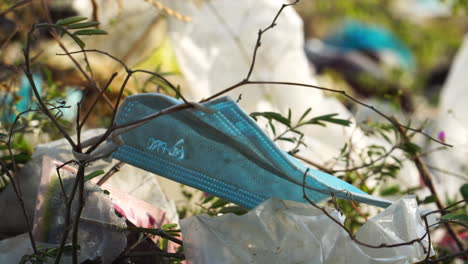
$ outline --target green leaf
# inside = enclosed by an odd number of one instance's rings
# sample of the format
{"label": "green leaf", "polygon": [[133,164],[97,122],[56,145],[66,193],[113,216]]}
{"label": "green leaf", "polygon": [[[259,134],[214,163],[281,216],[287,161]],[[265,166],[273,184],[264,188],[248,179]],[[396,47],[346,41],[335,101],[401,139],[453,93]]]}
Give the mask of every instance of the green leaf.
{"label": "green leaf", "polygon": [[460,189],[460,191],[462,195],[463,199],[468,200],[468,184],[464,184]]}
{"label": "green leaf", "polygon": [[180,236],[181,230],[166,230],[166,233],[172,236]]}
{"label": "green leaf", "polygon": [[82,48],[86,47],[85,46],[85,43],[78,37],[74,35],[70,35],[73,40]]}
{"label": "green leaf", "polygon": [[56,23],[58,25],[66,26],[72,24],[77,23],[88,19],[86,17],[78,16],[74,16],[76,17],[71,17],[63,19],[58,20]]}
{"label": "green leaf", "polygon": [[279,140],[286,141],[288,142],[295,143],[295,139],[290,137],[280,137],[276,139]]}
{"label": "green leaf", "polygon": [[302,132],[295,129],[290,129],[290,131],[302,137],[303,136],[305,135],[302,133]]}
{"label": "green leaf", "polygon": [[171,223],[169,224],[164,224],[162,227],[162,229],[170,229],[174,228],[178,226],[179,225],[175,223]]}
{"label": "green leaf", "polygon": [[80,23],[72,24],[66,27],[69,29],[80,29],[85,28],[94,27],[100,24],[101,23],[93,21],[91,22],[84,22]]}
{"label": "green leaf", "polygon": [[208,202],[209,202],[215,198],[215,196],[210,194],[210,195],[207,196],[202,202],[202,204],[204,204]]}
{"label": "green leaf", "polygon": [[104,171],[102,170],[97,170],[92,172],[86,176],[85,177],[85,182],[90,180],[100,175],[104,174]]}
{"label": "green leaf", "polygon": [[341,149],[340,152],[340,156],[344,154],[346,152],[348,145],[348,143],[345,143]]}
{"label": "green leaf", "polygon": [[313,108],[308,108],[302,115],[299,120],[300,123],[308,114],[309,114],[312,109]]}
{"label": "green leaf", "polygon": [[228,204],[230,202],[225,200],[224,200],[220,198],[218,200],[213,203],[210,207],[210,209],[213,209],[222,207]]}
{"label": "green leaf", "polygon": [[433,195],[429,195],[431,196],[428,196],[420,203],[425,204],[436,202],[436,197]]}
{"label": "green leaf", "polygon": [[421,151],[421,148],[417,145],[413,143],[409,142],[402,144],[400,148],[406,152],[411,155],[415,155],[417,153]]}
{"label": "green leaf", "polygon": [[464,214],[449,214],[442,216],[440,219],[441,222],[450,222],[459,224],[465,226],[463,227],[468,227],[468,216]]}
{"label": "green leaf", "polygon": [[83,30],[79,30],[73,33],[73,35],[106,35],[107,33],[106,31],[98,29],[85,29]]}
{"label": "green leaf", "polygon": [[193,193],[186,190],[182,190],[182,194],[186,199],[191,200],[192,196],[193,198]]}
{"label": "green leaf", "polygon": [[323,123],[318,120],[312,119],[304,122],[301,122],[300,125],[317,125],[324,126],[325,128],[326,124]]}
{"label": "green leaf", "polygon": [[278,113],[274,112],[254,112],[249,115],[254,118],[258,116],[261,116],[270,120],[274,120],[279,122],[283,124],[288,127],[292,126],[289,120]]}
{"label": "green leaf", "polygon": [[243,207],[239,206],[230,206],[222,208],[219,212],[224,214],[229,213],[233,213],[237,215],[241,215],[246,214],[249,210]]}
{"label": "green leaf", "polygon": [[160,249],[162,250],[166,250],[168,246],[168,239],[164,238],[161,239]]}
{"label": "green leaf", "polygon": [[178,247],[176,251],[176,253],[181,253],[185,250],[184,249],[183,245],[182,245]]}
{"label": "green leaf", "polygon": [[380,193],[381,196],[388,196],[396,194],[400,192],[400,188],[399,185],[394,185],[390,186],[381,190]]}
{"label": "green leaf", "polygon": [[325,125],[321,122],[327,122],[336,124],[344,126],[349,126],[352,122],[348,120],[335,118],[334,117],[339,115],[336,113],[332,114],[329,114],[321,116],[316,117],[311,119],[310,120],[305,122],[304,124],[312,124]]}
{"label": "green leaf", "polygon": [[387,142],[391,144],[392,142],[392,141],[385,133],[381,133],[381,135]]}
{"label": "green leaf", "polygon": [[270,119],[268,123],[270,127],[270,129],[271,129],[274,136],[276,136],[276,129],[271,120]]}
{"label": "green leaf", "polygon": [[[14,158],[15,162],[23,164],[31,160],[31,155],[27,153],[20,153],[18,154],[14,154],[13,156],[13,160]],[[7,161],[11,160],[11,156],[9,155],[8,155],[0,158],[2,160]]]}

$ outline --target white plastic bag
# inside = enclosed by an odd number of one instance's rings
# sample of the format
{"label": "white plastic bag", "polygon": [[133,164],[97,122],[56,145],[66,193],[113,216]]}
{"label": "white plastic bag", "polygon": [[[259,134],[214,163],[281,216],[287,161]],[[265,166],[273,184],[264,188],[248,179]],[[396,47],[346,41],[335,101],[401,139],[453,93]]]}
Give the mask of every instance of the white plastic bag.
{"label": "white plastic bag", "polygon": [[[195,216],[180,221],[184,242],[187,263],[282,263],[331,263],[335,264],[354,263],[364,264],[369,263],[411,263],[423,260],[426,255],[420,243],[400,247],[372,249],[358,244],[351,240],[347,233],[320,210],[310,205],[272,198],[260,205],[243,216],[228,214],[218,217],[210,217],[206,215]],[[357,240],[373,245],[402,243],[421,237],[425,234],[425,228],[421,220],[416,201],[413,197],[404,197],[364,224],[356,234]],[[330,208],[326,209],[336,219],[343,223],[344,219],[337,210]],[[428,243],[427,237],[421,242],[427,248]]]}
{"label": "white plastic bag", "polygon": [[[169,5],[193,19],[189,24],[173,19],[169,19],[168,30],[180,69],[191,86],[196,100],[208,97],[244,79],[249,71],[258,31],[269,26],[283,3],[288,3],[283,0],[258,0],[254,1],[242,0],[215,0],[198,4],[188,1],[174,1]],[[263,35],[253,71],[250,80],[255,81],[286,81],[317,85],[303,49],[304,43],[302,20],[292,7],[286,7],[276,21],[276,26]],[[246,112],[263,111],[274,111],[286,115],[290,107],[293,111],[293,119],[298,119],[308,108],[312,107],[311,115],[316,116],[338,112],[339,118],[352,119],[351,115],[339,101],[331,97],[327,97],[319,90],[305,87],[284,85],[245,85],[225,94],[235,99],[241,97],[239,104]],[[325,129],[304,127],[299,129],[306,135],[309,148],[303,154],[320,163],[338,155],[340,149],[355,129],[354,127],[330,126]],[[361,144],[359,131],[354,131],[357,147]]]}
{"label": "white plastic bag", "polygon": [[[468,85],[466,81],[466,70],[468,66],[468,36],[466,36],[462,45],[455,59],[446,82],[440,96],[440,110],[439,115],[435,122],[433,130],[433,134],[439,134],[439,138],[444,139],[449,143],[453,145],[453,148],[447,148],[436,151],[429,156],[428,162],[431,166],[431,172],[438,191],[441,195],[447,193],[452,200],[454,195],[460,196],[459,191],[460,186],[468,182],[468,114],[468,107],[467,103],[468,99]],[[441,146],[438,143],[430,142],[428,149],[432,150]],[[447,169],[450,173],[446,174]],[[442,195],[442,199],[446,198]]]}

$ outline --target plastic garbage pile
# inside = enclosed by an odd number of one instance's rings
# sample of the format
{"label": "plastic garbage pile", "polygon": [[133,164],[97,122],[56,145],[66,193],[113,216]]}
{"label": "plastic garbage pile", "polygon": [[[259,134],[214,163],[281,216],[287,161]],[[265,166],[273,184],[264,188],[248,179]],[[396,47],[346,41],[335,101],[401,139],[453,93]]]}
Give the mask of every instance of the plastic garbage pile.
{"label": "plastic garbage pile", "polygon": [[[167,199],[160,188],[156,176],[128,165],[123,167],[100,188],[95,185],[96,181],[87,182],[85,186],[86,194],[86,202],[80,221],[79,237],[80,251],[79,257],[80,261],[91,259],[99,259],[105,263],[111,263],[127,246],[127,235],[125,219],[137,227],[152,228],[159,228],[168,223],[176,223],[178,219],[174,202]],[[63,229],[65,208],[63,196],[56,173],[56,167],[62,164],[59,160],[64,162],[70,160],[72,156],[68,143],[63,139],[38,146],[32,158],[17,175],[21,184],[26,210],[30,220],[34,220],[33,225],[34,236],[39,246],[50,248],[58,246]],[[0,254],[0,263],[16,263],[26,254],[32,254],[27,229],[26,223],[19,220],[24,218],[12,187],[10,185],[0,193],[0,211],[9,213],[3,215],[0,224],[0,233],[2,237],[12,237],[0,241],[0,252],[10,252],[7,254]],[[66,165],[61,171],[64,188],[70,190],[71,180],[76,170]],[[108,171],[117,161],[100,160],[88,167],[90,171],[101,169]],[[103,133],[103,129],[85,131],[82,135],[84,139]],[[63,263],[71,263],[71,256],[64,256]],[[168,249],[174,253],[176,248],[171,243]],[[72,211],[76,210],[76,199]],[[119,213],[123,218],[118,217],[115,212]],[[110,194],[105,194],[104,189]]]}
{"label": "plastic garbage pile", "polygon": [[[86,260],[96,260],[100,259],[103,263],[108,263],[115,259],[125,248],[127,243],[125,230],[126,230],[125,219],[117,216],[114,212],[113,203],[110,197],[103,192],[100,188],[90,182],[85,182],[85,206],[80,218],[81,224],[78,231],[78,244],[80,245],[79,256],[79,261],[82,262]],[[52,245],[59,245],[62,238],[62,234],[65,227],[66,210],[65,197],[61,188],[56,171],[57,166],[61,166],[63,164],[46,157],[43,157],[41,178],[34,216],[33,233],[36,240],[40,242]],[[61,174],[64,189],[66,193],[70,194],[72,189],[74,176],[77,171],[70,167],[63,167]],[[78,209],[78,199],[75,199],[72,206],[72,215],[75,215]],[[64,261],[71,261],[70,257],[65,257]]]}
{"label": "plastic garbage pile", "polygon": [[[104,263],[111,263],[125,248],[127,243],[125,231],[126,227],[125,220],[117,216],[114,212],[110,198],[101,190],[89,182],[85,184],[85,206],[81,215],[81,223],[78,230],[78,243],[80,247],[78,258],[80,263],[86,260],[100,260]],[[65,199],[56,174],[56,167],[61,164],[45,156],[42,165],[41,181],[34,211],[33,229],[34,238],[42,247],[49,248],[58,247],[61,242],[63,232],[66,227],[66,208]],[[24,247],[31,244],[26,233],[19,236],[1,241],[0,251],[9,253],[0,255],[0,263],[18,263],[24,255],[33,254],[32,247]],[[64,191],[70,194],[73,184],[73,169],[65,167],[61,172]],[[62,263],[71,263],[71,256],[69,251],[63,255]],[[71,211],[74,216],[78,208],[77,203],[78,199],[74,200]],[[19,250],[9,251],[18,243],[24,244]],[[14,219],[17,221],[25,218],[23,217]],[[14,205],[20,210],[16,202]],[[16,208],[7,208],[11,210]],[[4,231],[3,227],[0,232]]]}
{"label": "plastic garbage pile", "polygon": [[[218,217],[210,217],[206,215],[200,215],[181,220],[181,224],[184,240],[184,248],[188,263],[308,263],[323,264],[327,263],[340,264],[351,263],[408,264],[421,261],[425,258],[429,243],[426,236],[421,242],[399,247],[372,249],[359,244],[352,240],[346,231],[320,210],[308,204],[299,203],[271,198],[244,215],[240,216],[229,214]],[[356,235],[356,240],[371,245],[387,244],[388,245],[400,243],[423,237],[426,231],[421,219],[417,204],[413,197],[404,197],[371,219],[360,228]],[[345,217],[335,209],[327,208],[327,212],[336,220],[343,224]]]}

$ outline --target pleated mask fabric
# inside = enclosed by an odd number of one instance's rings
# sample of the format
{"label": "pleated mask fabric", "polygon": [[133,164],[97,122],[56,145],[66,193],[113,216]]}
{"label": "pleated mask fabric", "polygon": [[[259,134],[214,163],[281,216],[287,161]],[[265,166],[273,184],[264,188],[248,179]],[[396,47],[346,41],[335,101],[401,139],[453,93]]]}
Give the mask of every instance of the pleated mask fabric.
{"label": "pleated mask fabric", "polygon": [[[308,172],[305,178],[305,187],[307,195],[313,202],[319,202],[329,198],[333,195],[338,198],[349,199],[381,207],[388,207],[392,202],[369,195],[350,184],[324,172],[307,168],[294,158],[279,149],[244,111],[230,97],[223,97],[203,104],[203,107],[214,110],[212,114],[195,108],[186,109],[156,118],[121,135],[124,143],[113,154],[114,158],[159,175],[206,192],[247,208],[252,208],[271,197],[307,203],[303,196],[304,173]],[[159,94],[141,94],[127,97],[118,111],[115,124],[121,125],[132,122],[183,102],[171,97]]]}

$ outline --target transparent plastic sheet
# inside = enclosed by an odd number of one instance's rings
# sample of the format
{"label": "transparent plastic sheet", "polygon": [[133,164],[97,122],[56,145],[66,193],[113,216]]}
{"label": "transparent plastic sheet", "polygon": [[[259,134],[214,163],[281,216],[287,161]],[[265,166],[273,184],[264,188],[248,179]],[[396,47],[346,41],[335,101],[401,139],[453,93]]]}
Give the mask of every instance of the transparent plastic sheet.
{"label": "transparent plastic sheet", "polygon": [[[143,200],[155,207],[164,211],[167,219],[173,223],[178,221],[177,213],[174,201],[168,200],[164,192],[162,191],[157,178],[153,174],[132,166],[122,166],[119,172],[113,175],[106,183],[136,198]],[[70,146],[65,139],[61,139],[40,145],[36,148],[31,160],[19,171],[18,175],[23,193],[23,197],[29,218],[33,220],[35,208],[37,193],[40,182],[40,176],[43,156],[49,156],[54,159],[63,162],[73,159]],[[18,219],[24,219],[20,206],[18,206],[17,198],[11,185],[0,193],[0,212],[8,212],[8,214],[3,214],[0,223],[0,234],[3,236],[12,236],[23,233],[27,231],[27,227],[24,221],[18,221]],[[111,162],[100,160],[94,162],[87,167],[88,172],[101,169],[107,172],[118,161],[114,160]],[[97,135],[104,133],[106,129],[93,129],[82,132],[82,141]]]}
{"label": "transparent plastic sheet", "polygon": [[[25,254],[32,254],[33,250],[31,246],[29,237],[27,233],[25,233],[0,241],[0,263],[18,263]],[[47,245],[38,242],[37,246],[47,247]]]}
{"label": "transparent plastic sheet", "polygon": [[[112,262],[125,248],[127,243],[126,234],[123,230],[126,226],[124,218],[119,218],[114,212],[110,198],[94,184],[86,183],[85,188],[86,203],[82,213],[78,232],[79,256],[79,263],[88,259],[95,260],[99,259],[103,264]],[[62,164],[45,155],[42,162],[41,176],[33,223],[33,236],[39,248],[57,248],[60,243],[65,221],[65,200],[58,179],[55,167]],[[24,255],[33,253],[28,234],[22,234],[11,238],[0,241],[0,263],[18,263]],[[72,186],[74,169],[65,165],[61,171],[64,189],[69,193]],[[71,252],[66,250],[60,263],[72,263]],[[77,208],[76,198],[72,208],[72,217],[75,213]],[[53,259],[48,259],[46,263],[53,263]],[[69,244],[71,239],[71,231],[68,242]]]}
{"label": "transparent plastic sheet", "polygon": [[[88,181],[85,185],[85,193],[86,201],[81,216],[78,234],[78,244],[80,245],[79,256],[79,261],[92,260],[100,259],[101,263],[111,263],[125,248],[127,243],[126,234],[124,230],[126,226],[124,218],[120,218],[114,213],[113,204],[109,196],[104,193],[100,188]],[[36,240],[43,243],[48,243],[57,247],[60,243],[63,231],[65,227],[65,215],[66,209],[65,200],[56,171],[56,167],[62,164],[47,157],[43,158],[41,181],[39,188],[33,227],[33,233]],[[73,184],[75,168],[64,166],[60,171],[64,189],[70,195]],[[75,199],[72,208],[72,217],[75,215],[78,208],[78,199]],[[64,263],[71,261],[69,254],[64,254]],[[69,242],[71,242],[71,236],[72,232],[69,233]]]}
{"label": "transparent plastic sheet", "polygon": [[[351,263],[408,264],[423,260],[426,255],[422,246],[427,248],[428,244],[427,236],[422,242],[400,247],[372,249],[358,244],[351,240],[348,234],[320,210],[310,205],[289,201],[283,201],[273,197],[242,216],[228,214],[217,217],[212,217],[205,215],[194,216],[180,221],[184,242],[184,246],[187,262],[196,264],[201,263],[289,263],[340,264]],[[356,234],[356,238],[361,241],[372,245],[391,244],[405,242],[421,237],[425,234],[425,229],[414,197],[407,196],[399,200],[363,225]],[[328,212],[336,219],[343,223],[345,219],[339,212],[331,208],[327,208]]]}

